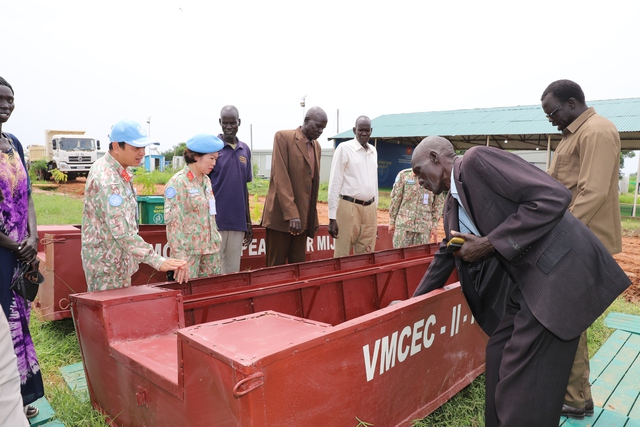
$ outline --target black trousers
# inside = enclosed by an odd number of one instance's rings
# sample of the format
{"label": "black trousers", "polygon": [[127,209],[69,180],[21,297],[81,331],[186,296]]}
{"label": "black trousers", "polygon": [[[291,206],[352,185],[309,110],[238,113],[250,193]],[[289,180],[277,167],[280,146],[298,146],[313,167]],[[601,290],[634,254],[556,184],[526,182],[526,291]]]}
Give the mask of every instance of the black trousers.
{"label": "black trousers", "polygon": [[301,235],[295,236],[288,232],[282,232],[266,228],[266,238],[265,243],[266,249],[266,267],[293,263],[305,262],[306,258],[307,231],[303,230]]}
{"label": "black trousers", "polygon": [[562,341],[538,322],[529,309],[517,285],[508,300],[504,316],[489,339],[486,350],[486,394],[485,427],[558,427],[565,392],[578,343],[579,337],[569,341]]}

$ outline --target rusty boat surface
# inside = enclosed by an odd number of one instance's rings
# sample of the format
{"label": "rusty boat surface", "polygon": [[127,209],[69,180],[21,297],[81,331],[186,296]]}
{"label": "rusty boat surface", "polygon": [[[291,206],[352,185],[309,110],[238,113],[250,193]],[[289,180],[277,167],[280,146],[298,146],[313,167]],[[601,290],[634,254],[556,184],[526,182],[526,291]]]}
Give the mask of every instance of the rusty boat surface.
{"label": "rusty boat surface", "polygon": [[[35,303],[45,320],[52,321],[71,317],[69,306],[69,294],[86,292],[87,288],[80,255],[81,249],[81,227],[76,225],[38,226],[39,242],[38,254],[40,261],[40,270],[45,278],[45,284],[41,286]],[[243,248],[240,270],[252,270],[266,267],[265,244],[266,230],[262,227],[254,226],[252,242]],[[334,240],[328,233],[328,225],[321,226],[313,239],[308,239],[306,253],[306,261],[332,258]],[[146,241],[154,246],[156,252],[166,257],[171,256],[166,237],[165,225],[139,225],[139,235]],[[140,264],[140,268],[132,277],[132,285],[152,284],[166,281],[166,275],[157,271],[147,264]],[[388,234],[388,226],[382,224],[378,229],[378,239],[375,249],[382,250],[392,248],[392,238]]]}
{"label": "rusty boat surface", "polygon": [[454,272],[445,288],[416,298],[410,298],[432,259],[437,245],[425,245],[333,259],[319,260],[193,280],[183,285],[174,282],[91,293],[70,295],[71,307],[81,349],[92,405],[108,416],[112,426],[142,427],[185,426],[356,426],[361,421],[377,426],[406,426],[430,413],[484,372],[484,353],[487,337],[476,324],[465,301]]}

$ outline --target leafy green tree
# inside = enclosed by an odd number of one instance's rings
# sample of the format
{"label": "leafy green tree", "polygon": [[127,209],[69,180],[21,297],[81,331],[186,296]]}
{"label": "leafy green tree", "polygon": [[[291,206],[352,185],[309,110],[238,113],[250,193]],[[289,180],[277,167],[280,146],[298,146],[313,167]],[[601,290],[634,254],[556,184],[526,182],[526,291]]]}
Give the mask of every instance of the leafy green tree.
{"label": "leafy green tree", "polygon": [[186,142],[182,142],[177,145],[161,153],[165,158],[165,160],[171,162],[174,156],[182,156],[186,147]]}
{"label": "leafy green tree", "polygon": [[175,155],[178,156],[183,156],[186,148],[186,142],[182,142],[178,144],[175,149]]}
{"label": "leafy green tree", "polygon": [[621,151],[620,154],[620,168],[621,170],[624,166],[624,160],[627,158],[631,158],[635,157],[635,152],[633,151]]}

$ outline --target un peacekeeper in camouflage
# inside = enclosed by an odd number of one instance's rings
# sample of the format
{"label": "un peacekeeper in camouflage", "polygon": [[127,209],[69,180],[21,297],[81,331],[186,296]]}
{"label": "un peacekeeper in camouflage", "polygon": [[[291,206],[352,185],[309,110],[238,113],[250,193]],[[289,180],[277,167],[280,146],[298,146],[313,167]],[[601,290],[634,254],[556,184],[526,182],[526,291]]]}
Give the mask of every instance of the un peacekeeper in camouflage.
{"label": "un peacekeeper in camouflage", "polygon": [[413,172],[410,168],[399,172],[397,176],[392,190],[389,211],[389,234],[393,234],[393,247],[396,248],[429,243],[431,236],[433,242],[437,242],[437,228],[439,219],[442,215],[445,197],[441,195],[435,196],[428,190],[419,185]]}
{"label": "un peacekeeper in camouflage", "polygon": [[172,256],[187,260],[187,269],[176,278],[179,282],[194,278],[220,274],[220,255],[221,237],[215,221],[216,207],[209,174],[214,168],[219,152],[224,146],[223,141],[214,135],[201,134],[195,136],[187,141],[184,156],[186,166],[168,181],[165,192],[164,216],[168,243],[171,250]]}
{"label": "un peacekeeper in camouflage", "polygon": [[133,174],[126,168],[140,165],[146,146],[152,143],[146,136],[144,130],[137,122],[124,120],[115,124],[111,129],[109,151],[92,166],[86,182],[82,226],[82,245],[81,256],[87,284],[87,288],[89,292],[131,286],[131,277],[138,269],[139,263],[146,263],[160,271],[185,269],[186,261],[171,258],[166,259],[155,253],[153,247],[138,235],[137,210],[136,194],[131,181]]}

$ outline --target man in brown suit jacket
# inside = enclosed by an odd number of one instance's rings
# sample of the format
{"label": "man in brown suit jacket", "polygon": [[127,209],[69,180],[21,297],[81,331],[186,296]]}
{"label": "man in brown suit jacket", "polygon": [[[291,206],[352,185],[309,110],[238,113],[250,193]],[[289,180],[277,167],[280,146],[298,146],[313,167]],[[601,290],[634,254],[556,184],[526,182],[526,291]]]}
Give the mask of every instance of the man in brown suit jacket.
{"label": "man in brown suit jacket", "polygon": [[[463,292],[476,319],[490,334],[486,352],[486,394],[485,427],[556,427],[559,423],[563,399],[580,335],[631,282],[596,236],[567,210],[571,199],[571,192],[543,171],[511,153],[489,147],[474,147],[458,159],[449,140],[438,137],[428,137],[413,152],[412,166],[420,184],[437,195],[448,190],[444,214],[445,239],[413,296],[421,295],[443,286],[454,268],[458,270]],[[480,291],[464,271],[490,255],[496,258],[515,286],[500,280],[488,282]],[[465,241],[457,252],[446,251],[446,243],[452,236],[461,236]],[[497,312],[503,305],[495,302],[503,299],[505,287],[508,291],[503,315]]]}
{"label": "man in brown suit jacket", "polygon": [[[571,200],[568,210],[588,227],[600,240],[612,255],[621,252],[621,224],[618,191],[620,153],[621,147],[618,130],[612,122],[596,114],[595,110],[586,106],[584,93],[578,84],[569,80],[559,80],[550,84],[541,96],[543,110],[547,113],[547,119],[563,133],[563,138],[555,152],[549,174],[571,191]],[[594,414],[594,407],[589,380],[589,357],[586,330],[581,336],[565,397],[562,415],[580,419]]]}
{"label": "man in brown suit jacket", "polygon": [[327,125],[327,115],[320,107],[312,107],[305,116],[303,125],[293,130],[278,131],[275,135],[272,157],[272,163],[269,188],[262,217],[261,225],[266,228],[266,252],[267,266],[280,265],[290,263],[305,262],[307,236],[313,238],[319,224],[316,208],[319,184],[319,172],[321,148],[317,140]]}

